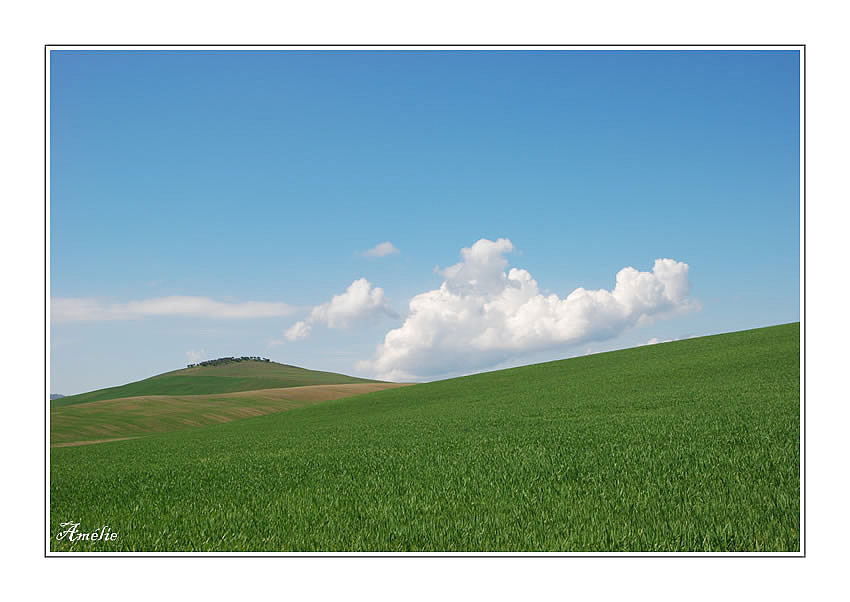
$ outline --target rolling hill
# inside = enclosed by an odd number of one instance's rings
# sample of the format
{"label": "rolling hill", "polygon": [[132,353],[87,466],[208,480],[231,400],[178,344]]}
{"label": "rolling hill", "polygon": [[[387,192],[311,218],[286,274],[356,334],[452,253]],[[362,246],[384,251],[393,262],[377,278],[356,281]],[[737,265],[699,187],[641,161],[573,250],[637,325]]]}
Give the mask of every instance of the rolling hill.
{"label": "rolling hill", "polygon": [[173,371],[128,384],[60,398],[51,401],[51,408],[121,398],[157,395],[203,395],[300,386],[379,382],[335,373],[311,370],[273,362],[255,361],[243,361],[213,366],[197,366]]}
{"label": "rolling hill", "polygon": [[794,552],[800,549],[800,329],[793,324],[653,345],[365,394],[222,424],[97,445],[50,449],[50,530],[71,519],[90,530],[106,524],[121,535],[113,542],[50,540],[53,551],[463,551]]}
{"label": "rolling hill", "polygon": [[277,412],[334,399],[407,385],[394,383],[365,382],[328,385],[313,385],[202,395],[154,395],[117,398],[51,408],[50,421],[50,446],[82,445],[143,436],[152,434],[199,427]]}

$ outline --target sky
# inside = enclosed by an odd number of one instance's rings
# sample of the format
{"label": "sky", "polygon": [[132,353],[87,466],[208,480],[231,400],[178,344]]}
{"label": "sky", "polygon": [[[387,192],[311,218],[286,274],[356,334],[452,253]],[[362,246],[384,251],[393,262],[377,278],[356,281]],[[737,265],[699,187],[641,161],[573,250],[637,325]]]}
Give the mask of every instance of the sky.
{"label": "sky", "polygon": [[204,359],[254,354],[287,364],[390,380],[423,381],[657,342],[798,321],[800,317],[800,175],[799,56],[797,51],[596,50],[486,51],[469,50],[197,51],[52,50],[50,58],[50,391],[71,394],[138,380]]}

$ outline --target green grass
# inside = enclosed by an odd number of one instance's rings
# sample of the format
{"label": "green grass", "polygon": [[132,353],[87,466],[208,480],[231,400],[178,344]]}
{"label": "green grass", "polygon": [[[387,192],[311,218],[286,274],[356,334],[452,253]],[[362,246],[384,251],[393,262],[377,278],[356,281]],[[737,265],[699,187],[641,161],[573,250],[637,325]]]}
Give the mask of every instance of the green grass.
{"label": "green grass", "polygon": [[110,399],[151,395],[190,395],[227,393],[252,390],[327,384],[339,384],[376,381],[327,372],[317,371],[271,362],[245,361],[217,366],[188,368],[169,372],[136,382],[52,400],[51,408]]}
{"label": "green grass", "polygon": [[799,324],[794,324],[631,349],[379,392],[210,427],[134,440],[51,450],[51,533],[55,536],[61,522],[72,520],[89,532],[107,524],[120,535],[116,542],[68,542],[51,539],[51,550],[238,551],[794,551],[800,550],[800,471]]}

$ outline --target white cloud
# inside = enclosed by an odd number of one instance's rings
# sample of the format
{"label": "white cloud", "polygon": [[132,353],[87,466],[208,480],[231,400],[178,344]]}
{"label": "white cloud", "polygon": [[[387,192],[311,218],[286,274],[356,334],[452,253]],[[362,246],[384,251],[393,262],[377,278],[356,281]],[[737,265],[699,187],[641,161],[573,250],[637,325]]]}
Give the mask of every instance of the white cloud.
{"label": "white cloud", "polygon": [[345,328],[349,327],[352,323],[379,315],[397,316],[390,307],[385,297],[383,289],[379,287],[374,287],[364,277],[353,282],[344,293],[335,296],[328,302],[314,307],[307,318],[296,323],[285,332],[285,336],[290,342],[306,338],[310,336],[313,324],[320,323],[334,329]]}
{"label": "white cloud", "polygon": [[614,290],[587,290],[580,287],[563,299],[554,294],[543,295],[529,271],[508,267],[504,254],[515,250],[511,241],[505,238],[494,241],[482,239],[461,251],[462,261],[440,272],[445,279],[440,288],[416,295],[410,302],[408,315],[402,326],[388,332],[372,360],[360,363],[357,368],[375,373],[381,379],[401,380],[460,373],[486,368],[522,354],[558,346],[612,338],[632,326],[647,324],[660,317],[697,308],[699,304],[689,299],[688,264],[669,259],[657,259],[651,272],[642,272],[628,266],[617,272]]}
{"label": "white cloud", "polygon": [[401,252],[390,241],[380,243],[373,248],[362,253],[362,255],[369,257],[381,257],[393,254],[398,254]]}
{"label": "white cloud", "polygon": [[152,316],[183,316],[228,319],[242,319],[276,317],[291,315],[295,309],[286,303],[276,302],[223,302],[204,297],[182,296],[169,296],[122,303],[112,303],[90,298],[52,298],[51,303],[51,317],[53,322],[122,320],[135,319]]}
{"label": "white cloud", "polygon": [[658,337],[654,337],[650,339],[645,343],[640,346],[648,345],[652,345],[656,344],[665,343],[695,338],[696,335],[685,335],[676,338],[666,339],[659,339]]}
{"label": "white cloud", "polygon": [[206,352],[203,348],[199,351],[195,351],[191,350],[186,352],[186,356],[190,363],[196,363],[200,361],[206,357]]}
{"label": "white cloud", "polygon": [[310,336],[312,329],[312,325],[306,321],[299,321],[285,331],[285,337],[290,341],[294,341],[304,339]]}

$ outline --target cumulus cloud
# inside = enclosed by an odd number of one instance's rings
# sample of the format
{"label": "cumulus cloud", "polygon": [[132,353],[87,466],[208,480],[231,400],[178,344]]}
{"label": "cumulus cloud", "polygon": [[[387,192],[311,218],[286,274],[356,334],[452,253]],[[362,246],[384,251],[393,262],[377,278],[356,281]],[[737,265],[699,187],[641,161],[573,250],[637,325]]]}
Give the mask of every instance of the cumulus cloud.
{"label": "cumulus cloud", "polygon": [[286,340],[295,341],[309,337],[312,331],[313,324],[320,323],[334,329],[347,328],[354,322],[382,315],[397,317],[386,300],[383,289],[379,287],[373,287],[371,283],[363,277],[351,283],[344,293],[333,296],[329,302],[313,307],[308,317],[304,320],[297,322],[285,332]]}
{"label": "cumulus cloud", "polygon": [[688,264],[669,259],[657,259],[650,273],[626,267],[617,272],[614,290],[589,290],[578,288],[564,298],[542,294],[532,275],[524,269],[509,268],[505,255],[515,249],[510,239],[502,238],[495,241],[482,239],[461,251],[462,261],[441,271],[444,280],[440,288],[416,295],[410,302],[408,315],[402,326],[388,332],[371,360],[359,363],[358,368],[388,380],[406,380],[458,373],[487,368],[521,354],[558,346],[612,338],[631,327],[647,324],[661,317],[694,309],[699,306],[689,298]]}
{"label": "cumulus cloud", "polygon": [[401,252],[390,241],[380,243],[373,248],[362,253],[362,255],[369,257],[381,257],[394,254],[398,254]]}
{"label": "cumulus cloud", "polygon": [[153,316],[182,316],[227,319],[243,319],[277,317],[291,315],[295,309],[286,303],[276,302],[223,302],[204,297],[186,296],[170,296],[120,303],[113,303],[91,298],[52,298],[51,303],[51,317],[53,322],[95,321],[136,319]]}
{"label": "cumulus cloud", "polygon": [[312,329],[312,323],[306,320],[304,321],[300,321],[296,323],[291,327],[285,331],[285,336],[287,340],[294,341],[307,338],[311,335]]}

